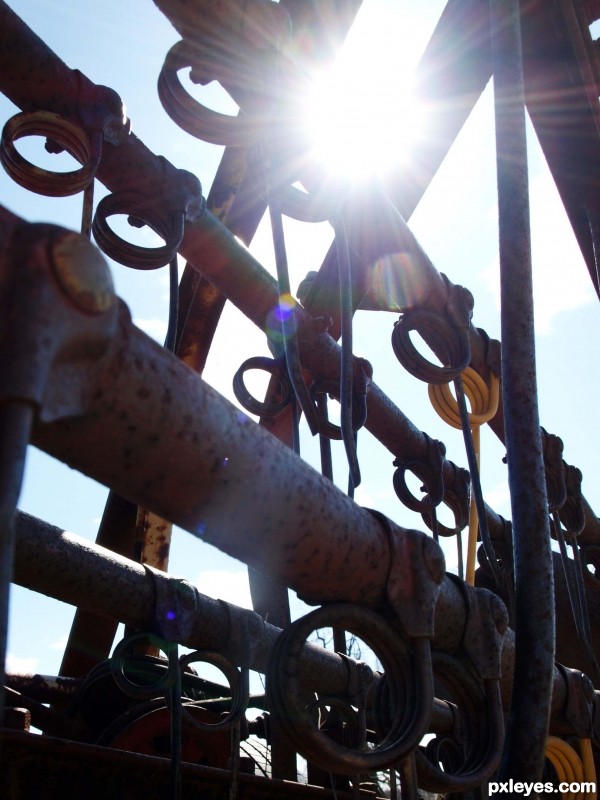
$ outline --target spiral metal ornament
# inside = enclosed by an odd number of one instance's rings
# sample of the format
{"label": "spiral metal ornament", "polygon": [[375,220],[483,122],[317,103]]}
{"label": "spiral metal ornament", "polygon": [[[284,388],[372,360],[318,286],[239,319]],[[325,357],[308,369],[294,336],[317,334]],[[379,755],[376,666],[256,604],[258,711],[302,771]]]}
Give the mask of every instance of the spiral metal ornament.
{"label": "spiral metal ornament", "polygon": [[[469,522],[469,486],[470,480],[468,471],[454,467],[455,471],[454,483],[449,487],[444,481],[444,493],[442,501],[451,511],[454,517],[454,527],[451,528],[443,524],[436,517],[436,525],[438,534],[445,537],[452,537],[462,532]],[[423,519],[429,529],[433,530],[434,524],[431,510],[426,510],[421,512]]]}
{"label": "spiral metal ornament", "polygon": [[[395,324],[392,335],[392,345],[395,355],[408,372],[421,380],[435,384],[444,384],[457,378],[470,362],[471,355],[468,328],[453,324],[445,317],[437,313],[423,309],[415,309],[405,312]],[[410,333],[413,329],[417,331],[436,353],[445,365],[439,366],[431,363],[418,352],[410,338]]]}
{"label": "spiral metal ornament", "polygon": [[504,723],[499,684],[499,680],[486,680],[481,684],[472,671],[454,658],[446,654],[434,653],[433,658],[436,697],[449,700],[457,706],[460,717],[460,733],[458,737],[437,737],[416,751],[416,764],[420,787],[428,791],[445,793],[469,791],[486,782],[497,769],[502,753],[504,741]]}
{"label": "spiral metal ornament", "polygon": [[202,706],[202,701],[197,702],[186,700],[182,702],[182,717],[191,726],[200,730],[207,731],[227,730],[237,724],[245,715],[247,709],[249,697],[249,674],[247,668],[238,669],[230,660],[221,653],[210,651],[194,651],[178,659],[182,675],[191,663],[199,662],[208,663],[216,667],[225,675],[232,692],[231,705],[229,712],[217,722],[212,723],[204,721],[194,713],[194,709]]}
{"label": "spiral metal ornament", "polygon": [[[119,263],[139,270],[153,270],[169,264],[176,256],[183,237],[185,212],[181,210],[167,215],[157,204],[149,203],[137,195],[126,193],[114,193],[103,198],[97,207],[92,226],[92,230],[97,244],[104,253]],[[155,248],[144,247],[128,242],[116,234],[110,227],[107,220],[111,216],[120,214],[129,215],[131,223],[139,227],[146,224],[158,235],[165,240],[165,244]]]}
{"label": "spiral metal ornament", "polygon": [[185,90],[178,77],[178,70],[193,66],[194,60],[191,49],[184,41],[180,41],[171,48],[166,57],[158,79],[158,94],[164,109],[174,122],[185,131],[196,138],[212,144],[234,147],[247,147],[255,141],[267,123],[265,116],[252,116],[241,113],[236,117],[224,114],[208,108],[197,101]]}
{"label": "spiral metal ornament", "polygon": [[[138,699],[147,699],[167,694],[174,684],[177,676],[178,664],[177,658],[171,655],[176,652],[168,642],[152,634],[140,633],[123,639],[115,648],[109,662],[110,670],[116,684],[127,696]],[[139,683],[132,679],[127,672],[128,657],[132,656],[134,648],[143,644],[158,648],[167,654],[168,660],[165,671],[157,680],[147,683]]]}
{"label": "spiral metal ornament", "polygon": [[[374,611],[348,604],[333,604],[316,610],[288,626],[278,638],[272,652],[267,672],[267,693],[272,713],[277,716],[290,743],[311,763],[329,772],[341,774],[354,774],[386,768],[415,748],[427,729],[432,709],[433,692],[429,642],[425,640],[414,640],[412,658],[407,643]],[[358,635],[374,652],[385,670],[385,693],[378,693],[379,698],[385,697],[385,709],[380,708],[376,715],[380,722],[380,742],[371,750],[351,748],[334,741],[319,730],[311,713],[312,703],[307,704],[300,683],[301,654],[310,633],[324,627],[338,627]],[[359,710],[364,710],[365,699],[354,697],[346,702]]]}
{"label": "spiral metal ornament", "polygon": [[[444,483],[442,469],[446,452],[445,447],[440,441],[433,439],[423,432],[427,445],[427,455],[421,459],[413,459],[404,462],[397,458],[393,463],[397,468],[393,476],[393,484],[395,492],[402,503],[412,510],[421,513],[432,512],[442,501],[444,497]],[[423,482],[426,495],[422,498],[415,497],[409,489],[406,482],[406,471],[411,472]]]}
{"label": "spiral metal ornament", "polygon": [[[233,379],[233,390],[236,398],[245,410],[264,419],[271,419],[282,413],[292,400],[293,392],[287,373],[284,362],[266,357],[256,356],[245,360],[236,372]],[[281,396],[279,401],[270,403],[260,401],[253,396],[247,388],[244,379],[245,373],[251,370],[263,370],[278,380]]]}
{"label": "spiral metal ornament", "polygon": [[[62,197],[76,194],[84,190],[93,180],[101,158],[103,136],[101,131],[94,131],[89,135],[83,129],[54,113],[45,111],[18,113],[5,123],[0,140],[0,160],[7,173],[21,186],[42,195],[53,197]],[[82,165],[80,169],[67,172],[55,172],[36,166],[23,157],[15,147],[15,141],[28,136],[43,136],[66,151]]]}
{"label": "spiral metal ornament", "polygon": [[[339,381],[316,379],[311,386],[310,391],[310,395],[317,408],[319,416],[319,434],[331,440],[342,440],[342,432],[341,427],[325,418],[319,410],[318,403],[318,396],[323,394],[328,395],[339,396],[340,392],[340,385]],[[355,433],[365,424],[367,415],[366,393],[358,392],[353,392],[352,401],[352,428]]]}

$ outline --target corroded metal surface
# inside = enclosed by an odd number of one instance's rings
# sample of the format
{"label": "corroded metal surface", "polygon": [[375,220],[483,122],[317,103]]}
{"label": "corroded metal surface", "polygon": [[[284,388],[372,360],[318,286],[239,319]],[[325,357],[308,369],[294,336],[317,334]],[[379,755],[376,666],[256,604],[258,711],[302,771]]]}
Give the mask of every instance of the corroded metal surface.
{"label": "corroded metal surface", "polygon": [[[416,797],[417,787],[443,793],[478,788],[495,770],[505,742],[504,777],[533,781],[541,775],[546,731],[597,738],[600,696],[574,667],[596,665],[588,616],[574,628],[587,631],[583,649],[564,616],[576,579],[580,613],[597,610],[598,520],[581,494],[581,472],[563,461],[557,438],[544,434],[545,463],[537,416],[529,276],[524,100],[530,112],[597,290],[598,70],[588,27],[598,3],[543,3],[491,2],[492,28],[487,3],[449,1],[416,73],[420,91],[435,107],[436,142],[413,148],[419,168],[389,175],[386,187],[350,193],[341,212],[303,159],[305,146],[290,123],[291,98],[344,37],[360,5],[357,0],[232,2],[155,0],[183,39],[168,52],[157,87],[164,109],[186,132],[228,147],[205,206],[198,179],[154,154],[132,133],[119,96],[62,63],[0,0],[0,88],[22,111],[4,129],[0,153],[6,171],[21,185],[52,197],[85,188],[83,228],[118,262],[148,270],[170,262],[173,288],[178,253],[187,259],[178,312],[172,302],[168,354],[133,326],[126,305],[116,298],[104,260],[84,237],[47,225],[30,225],[0,208],[0,395],[2,503],[0,585],[0,662],[3,658],[14,510],[27,441],[112,489],[98,537],[108,551],[24,515],[17,515],[16,582],[79,606],[61,671],[82,676],[63,716],[61,691],[34,680],[9,687],[6,724],[26,731],[31,717],[46,735],[30,745],[13,733],[4,737],[12,760],[0,775],[5,792],[32,797],[50,779],[55,797],[67,791],[54,775],[64,761],[71,793],[92,757],[103,795],[107,779],[129,797],[168,791],[178,800],[182,774],[188,796],[314,795],[312,788],[244,777],[239,747],[251,731],[271,745],[271,776],[296,778],[296,751],[310,761],[308,775],[343,792],[350,783],[328,772],[354,773],[371,764],[399,769],[403,796]],[[482,504],[474,453],[469,462],[486,554],[478,580],[507,598],[514,634],[499,596],[447,575],[437,535],[455,535],[465,521],[469,475],[445,459],[445,447],[415,426],[371,380],[372,368],[352,355],[351,314],[358,309],[399,311],[393,349],[410,372],[435,383],[456,376],[468,363],[485,378],[502,374],[501,407],[489,424],[507,448],[514,527]],[[504,352],[472,323],[473,297],[439,273],[390,199],[409,217],[494,70],[496,94]],[[226,297],[262,330],[290,291],[281,210],[297,219],[334,222],[335,240],[320,269],[305,282],[289,317],[281,320],[282,342],[269,341],[279,370],[266,399],[289,391],[283,415],[255,424],[200,379]],[[314,405],[319,390],[342,400],[342,434],[355,486],[360,478],[353,427],[356,395],[361,394],[361,423],[396,457],[395,489],[406,506],[421,511],[434,536],[400,527],[375,510],[362,509],[333,485],[325,449],[321,476],[297,458],[299,408],[313,432],[326,429]],[[251,566],[256,614],[202,595],[189,582],[166,574],[172,522]],[[225,713],[215,727],[234,719],[225,773],[185,766],[187,703],[198,692],[209,710]],[[381,655],[385,678],[360,663],[305,642],[313,615],[288,625],[287,586],[311,603],[336,604],[315,613],[321,622],[334,612],[333,647],[346,652],[344,627],[357,628]],[[82,167],[63,176],[34,167],[19,154],[13,142],[30,133],[49,136],[49,152],[68,151]],[[176,73],[189,66],[192,83],[219,81],[242,110],[236,118],[211,111],[189,96]],[[250,243],[266,205],[270,206],[278,276],[275,280],[234,237]],[[164,248],[134,247],[117,236],[105,219],[121,212],[166,239]],[[564,576],[553,590],[547,510],[572,541],[576,570],[565,556]],[[168,754],[170,762],[81,749],[75,742],[146,743],[157,718],[151,753]],[[248,725],[248,667],[267,674],[267,714]],[[184,668],[197,660],[221,667],[232,691],[192,676]],[[408,335],[417,330],[443,365],[425,364]],[[140,632],[108,656],[117,620]],[[443,499],[455,513],[456,530],[437,525],[435,508]],[[109,188],[91,224],[93,179]],[[406,470],[425,482],[420,501],[406,487]],[[554,632],[569,668],[553,665]],[[425,748],[414,750],[425,730],[438,734]],[[132,661],[145,677],[139,684],[126,675]],[[201,650],[179,659],[177,642]],[[268,127],[269,156],[256,137]],[[47,736],[54,733],[75,741],[58,743]],[[506,579],[499,588],[497,557]],[[287,632],[267,623],[272,614]]]}

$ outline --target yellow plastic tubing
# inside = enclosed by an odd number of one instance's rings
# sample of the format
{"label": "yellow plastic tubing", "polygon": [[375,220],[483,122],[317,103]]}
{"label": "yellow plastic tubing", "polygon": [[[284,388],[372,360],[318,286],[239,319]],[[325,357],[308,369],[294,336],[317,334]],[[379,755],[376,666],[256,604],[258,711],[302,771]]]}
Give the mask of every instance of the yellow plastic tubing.
{"label": "yellow plastic tubing", "polygon": [[[549,736],[547,740],[546,756],[555,768],[559,782],[572,783],[590,782],[596,785],[596,775],[590,739],[579,739],[579,744],[581,756],[565,741],[557,737]],[[582,796],[584,800],[596,800],[597,794],[595,790],[591,792],[562,792],[563,800],[579,800]]]}
{"label": "yellow plastic tubing", "polygon": [[[480,465],[480,426],[494,417],[498,409],[499,397],[499,378],[490,372],[490,385],[473,369],[469,367],[461,374],[465,393],[472,407],[469,417],[478,469]],[[449,384],[436,385],[431,383],[428,388],[430,400],[438,415],[451,426],[458,429],[462,427],[457,403]],[[478,519],[473,495],[471,494],[469,522],[469,530],[466,565],[466,583],[474,586],[474,579],[478,530]]]}

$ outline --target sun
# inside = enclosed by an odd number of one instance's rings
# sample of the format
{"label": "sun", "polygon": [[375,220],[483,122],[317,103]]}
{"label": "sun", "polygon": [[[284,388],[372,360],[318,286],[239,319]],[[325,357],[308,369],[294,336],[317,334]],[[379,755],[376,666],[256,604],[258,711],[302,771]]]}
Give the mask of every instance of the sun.
{"label": "sun", "polygon": [[385,39],[385,29],[380,19],[376,31],[369,27],[358,26],[358,36],[348,41],[335,63],[312,81],[303,104],[302,122],[311,160],[332,177],[365,179],[406,162],[410,157],[411,148],[426,134],[427,106],[416,94],[412,86],[412,77],[416,60],[415,53],[407,53],[407,48],[392,47]]}

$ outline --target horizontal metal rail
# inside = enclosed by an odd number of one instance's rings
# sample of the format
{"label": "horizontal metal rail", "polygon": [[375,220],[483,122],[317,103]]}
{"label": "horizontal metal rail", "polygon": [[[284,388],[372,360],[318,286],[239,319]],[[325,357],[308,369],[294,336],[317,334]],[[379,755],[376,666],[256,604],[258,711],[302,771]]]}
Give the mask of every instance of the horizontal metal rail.
{"label": "horizontal metal rail", "polygon": [[[164,624],[156,598],[155,574],[141,565],[20,511],[16,520],[14,583],[96,613],[117,619],[138,629],[154,629]],[[266,622],[256,613],[204,595],[185,580],[162,573],[159,580],[171,584],[170,597],[179,601],[186,619],[181,643],[194,648],[224,649],[237,663],[245,664],[255,671],[264,672],[272,646],[281,630]],[[302,681],[310,688],[332,693],[345,691],[349,671],[340,657],[319,647],[307,645],[304,649],[301,664]],[[436,610],[436,635],[433,640],[434,648],[453,652],[458,646],[466,618],[465,598],[451,580],[445,579]],[[511,689],[514,652],[514,638],[510,629],[505,636],[502,657],[502,679],[503,705],[507,706]],[[563,672],[558,668],[554,670],[552,713],[558,719],[563,715],[567,698],[567,689]],[[432,722],[432,730],[443,731],[451,724],[445,704],[436,702]]]}

